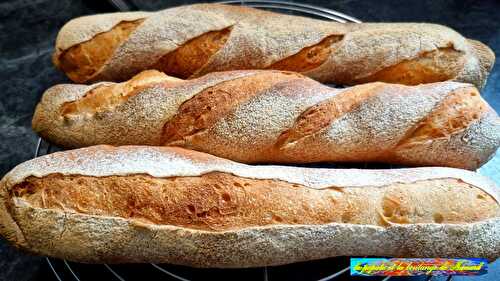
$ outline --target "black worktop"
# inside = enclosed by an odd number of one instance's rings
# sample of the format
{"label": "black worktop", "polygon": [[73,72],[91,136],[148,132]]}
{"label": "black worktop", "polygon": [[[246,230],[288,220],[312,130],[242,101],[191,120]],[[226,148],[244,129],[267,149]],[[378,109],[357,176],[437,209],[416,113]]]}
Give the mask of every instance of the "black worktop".
{"label": "black worktop", "polygon": [[[0,1],[0,177],[17,164],[32,157],[37,139],[30,127],[33,110],[44,90],[54,84],[70,82],[67,78],[52,66],[51,59],[55,37],[59,28],[70,19],[82,15],[115,11],[114,7],[106,1],[99,2],[76,0],[69,1],[41,0],[32,1],[24,0]],[[358,18],[363,21],[380,22],[401,22],[405,21],[438,23],[450,26],[467,37],[479,40],[488,45],[495,51],[497,57],[500,57],[500,1],[492,0],[473,1],[431,0],[422,1],[358,0],[302,0],[302,2],[313,4],[340,11]],[[43,258],[28,256],[9,246],[0,237],[0,280],[55,280]],[[500,64],[498,60],[481,95],[500,113]],[[172,6],[191,3],[196,1],[133,0],[134,5],[143,10],[155,10]],[[495,273],[482,278],[457,278],[452,280],[500,280],[500,265],[498,261],[493,265]]]}

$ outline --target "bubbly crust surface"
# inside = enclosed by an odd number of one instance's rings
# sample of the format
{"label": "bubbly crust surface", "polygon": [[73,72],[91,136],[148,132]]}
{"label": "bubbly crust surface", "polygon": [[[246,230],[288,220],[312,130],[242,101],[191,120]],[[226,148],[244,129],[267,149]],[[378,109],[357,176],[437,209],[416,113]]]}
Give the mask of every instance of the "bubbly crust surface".
{"label": "bubbly crust surface", "polygon": [[[271,166],[252,166],[240,164],[205,154],[179,148],[126,146],[122,147],[98,146],[76,150],[54,153],[25,162],[7,174],[0,182],[0,233],[13,244],[37,254],[90,263],[126,263],[139,262],[170,263],[201,267],[249,267],[282,264],[338,256],[360,255],[422,257],[448,257],[473,256],[497,258],[500,248],[500,221],[498,217],[498,190],[493,183],[473,172],[448,168],[425,168],[382,170],[344,170]],[[193,204],[197,221],[192,228],[154,223],[155,212],[141,207],[141,199],[153,197],[154,207],[164,206],[154,192],[160,190],[161,185],[165,193],[176,194],[179,204],[167,204],[180,211],[175,223],[181,225],[191,220],[183,203]],[[256,206],[250,201],[240,201],[243,190],[258,197],[262,196],[263,209],[252,208],[249,213],[261,217],[263,210],[271,210],[282,215],[280,224],[275,220],[245,222],[247,226],[236,229],[223,229],[231,223],[232,203],[240,202]],[[387,219],[388,225],[355,224],[363,220],[364,206],[372,206],[370,199],[360,202],[362,208],[356,208],[357,195],[366,197],[367,190],[376,190],[375,205]],[[344,216],[355,223],[323,222],[341,214],[342,200],[335,203],[317,195],[326,193],[337,194],[338,199],[348,198],[354,213]],[[130,196],[128,200],[117,200],[117,213],[112,215],[85,213],[84,208],[95,204],[99,213],[99,200],[116,199],[121,196]],[[421,213],[403,207],[415,204],[404,199],[416,200],[423,206],[432,205],[442,216],[424,212],[422,217],[427,222],[405,223],[406,218],[412,221]],[[203,213],[206,207],[213,207],[226,197],[227,192],[230,199],[224,214]],[[45,200],[45,206],[40,192],[35,188],[14,188],[19,184],[47,181]],[[207,229],[198,218],[198,208],[206,223],[213,214],[223,230]],[[306,207],[311,201],[304,202],[297,194],[317,200],[318,212]],[[220,191],[197,184],[202,180],[211,184],[222,183]],[[291,208],[302,213],[295,214],[281,207],[292,199],[287,196],[294,196]],[[275,204],[269,204],[268,196],[286,196]],[[138,192],[112,193],[121,188]],[[293,218],[313,224],[294,224]],[[58,203],[59,199],[70,210],[65,211]],[[179,180],[178,190],[164,188],[175,186]],[[72,192],[74,201],[64,195]],[[338,204],[337,210],[329,208],[332,204]],[[239,216],[245,221],[253,216]],[[478,203],[473,206],[462,199]],[[265,187],[280,189],[279,193]],[[455,215],[453,206],[460,207]],[[238,180],[243,188],[234,185]],[[447,200],[436,200],[447,195]],[[311,217],[301,218],[307,212]],[[408,187],[415,192],[408,194]],[[135,203],[126,206],[122,202]],[[133,214],[124,211],[138,211]]]}
{"label": "bubbly crust surface", "polygon": [[500,216],[500,207],[491,196],[479,189],[456,179],[439,179],[407,183],[401,183],[378,187],[334,187],[322,189],[313,189],[300,185],[277,180],[263,180],[244,178],[221,172],[215,172],[196,177],[182,177],[156,178],[146,175],[95,177],[73,175],[67,176],[55,174],[39,178],[31,177],[11,189],[15,199],[33,207],[84,214],[138,220],[149,224],[168,225],[210,231],[232,231],[252,227],[276,225],[312,225],[334,223],[341,223],[384,226],[395,224],[435,223],[455,224],[476,222]]}

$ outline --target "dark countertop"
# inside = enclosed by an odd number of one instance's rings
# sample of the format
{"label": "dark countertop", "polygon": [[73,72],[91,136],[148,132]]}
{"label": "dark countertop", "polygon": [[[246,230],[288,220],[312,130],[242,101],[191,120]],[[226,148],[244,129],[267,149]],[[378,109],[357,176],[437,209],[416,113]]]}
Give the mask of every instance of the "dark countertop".
{"label": "dark countertop", "polygon": [[[30,124],[33,110],[44,90],[52,85],[70,81],[63,75],[54,69],[50,60],[54,42],[58,29],[69,19],[82,15],[114,11],[113,7],[103,0],[98,5],[91,1],[76,0],[70,1],[40,0],[34,1],[15,0],[0,2],[0,81],[2,91],[0,101],[0,177],[17,164],[32,157],[37,138],[30,128]],[[377,1],[359,0],[339,0],[335,1],[323,0],[301,0],[307,3],[314,4],[339,11],[356,17],[363,21],[379,22],[384,21],[396,22],[400,21],[429,22],[443,24],[453,28],[467,37],[479,40],[488,45],[495,51],[497,58],[500,57],[500,1],[492,0],[475,1],[441,0],[411,1],[381,0]],[[0,280],[55,280],[43,259],[26,255],[8,246],[0,238]],[[497,61],[482,95],[500,113],[500,60]],[[194,1],[177,1],[133,0],[136,6],[145,10],[154,10],[166,7],[196,2]],[[496,261],[494,273],[482,278],[455,278],[452,280],[500,280],[500,262]]]}

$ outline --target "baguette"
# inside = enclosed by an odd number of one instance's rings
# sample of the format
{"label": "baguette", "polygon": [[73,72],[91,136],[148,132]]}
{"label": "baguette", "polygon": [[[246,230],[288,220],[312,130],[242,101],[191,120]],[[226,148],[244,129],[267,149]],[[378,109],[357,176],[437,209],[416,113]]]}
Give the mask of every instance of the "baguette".
{"label": "baguette", "polygon": [[171,263],[199,267],[247,267],[275,265],[336,256],[364,255],[410,257],[474,257],[497,258],[500,253],[500,211],[498,190],[492,182],[473,172],[450,168],[422,168],[383,170],[331,169],[272,166],[251,166],[180,148],[135,146],[97,146],[51,154],[20,164],[0,181],[0,233],[14,245],[34,253],[88,263]]}
{"label": "baguette", "polygon": [[46,91],[36,109],[33,120],[33,128],[40,136],[61,147],[72,148],[101,144],[128,145],[180,146],[244,163],[377,162],[393,163],[411,166],[445,166],[469,169],[476,169],[492,156],[500,144],[500,119],[472,85],[453,82],[444,82],[415,86],[407,86],[377,82],[341,89],[330,88],[299,74],[268,70],[240,71],[212,73],[198,79],[182,80],[151,70],[142,73],[123,83],[100,83],[92,85],[58,85]]}
{"label": "baguette", "polygon": [[495,55],[488,47],[477,41],[466,39],[451,29],[440,25],[416,23],[344,24],[274,13],[250,8],[216,4],[197,4],[172,8],[157,12],[137,12],[115,13],[81,17],[69,21],[58,34],[53,59],[55,65],[67,74],[69,78],[78,83],[98,81],[124,81],[143,70],[156,69],[180,78],[198,77],[211,72],[247,69],[274,69],[300,72],[321,82],[349,85],[377,81],[412,85],[450,80],[471,83],[482,88],[494,63]]}

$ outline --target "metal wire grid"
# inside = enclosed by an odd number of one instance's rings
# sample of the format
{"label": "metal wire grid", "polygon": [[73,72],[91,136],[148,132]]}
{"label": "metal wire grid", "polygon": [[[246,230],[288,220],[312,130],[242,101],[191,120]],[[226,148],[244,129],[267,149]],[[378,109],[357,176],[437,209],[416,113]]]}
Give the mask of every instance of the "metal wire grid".
{"label": "metal wire grid", "polygon": [[[313,16],[342,23],[360,23],[362,22],[358,19],[333,10],[306,4],[286,2],[271,0],[237,1],[232,0],[228,1],[223,1],[218,3],[233,4],[238,4],[258,8],[270,9],[287,12],[298,12],[309,16]],[[174,273],[157,264],[150,264],[150,266],[163,274],[173,280],[190,281],[190,280]],[[53,152],[55,148],[48,143],[45,145],[45,149],[42,149],[44,142],[40,137],[36,146],[35,157]],[[319,279],[318,281],[329,281],[346,275],[351,267],[347,266],[329,275]],[[129,11],[135,9],[132,5],[126,1],[122,0],[110,0],[111,4],[121,11]],[[68,261],[62,260],[63,266],[69,273],[72,279],[78,281],[82,281],[81,277],[73,268]],[[55,262],[47,257],[46,260],[49,267],[58,281],[63,281],[63,274],[56,269]],[[118,281],[128,281],[108,264],[101,265]],[[452,276],[444,277],[446,278],[429,276],[422,280],[428,281],[441,280],[452,281]],[[269,269],[266,267],[262,267],[262,280],[269,281]],[[382,277],[377,280],[384,281],[388,281],[392,276]],[[367,164],[363,165],[366,169]]]}
{"label": "metal wire grid", "polygon": [[[71,280],[80,281],[84,280],[67,260],[59,260],[46,257],[46,261],[50,269],[58,281],[62,281],[66,280],[61,276],[69,275]],[[39,138],[35,150],[34,157],[36,157],[54,152],[60,150],[57,148]],[[189,279],[174,273],[169,270],[165,269],[164,265],[160,265],[151,263],[150,266],[163,274],[165,278],[170,278],[166,280],[193,281]],[[342,280],[346,277],[350,270],[350,266],[345,266],[331,274],[316,280],[319,281],[327,281],[337,279]],[[119,281],[127,281],[126,277],[107,264],[103,264],[101,265],[91,265],[95,267],[104,267],[110,275]],[[265,281],[269,281],[269,267],[263,267],[261,277]],[[388,276],[386,277],[375,277],[370,279],[370,281],[388,281],[392,276]],[[61,265],[56,266],[56,263],[62,263],[62,267],[68,272],[64,273],[56,268],[61,267]],[[422,281],[438,281],[431,276],[424,279],[419,279]],[[338,257],[336,260],[342,259],[344,263],[348,260],[344,258]],[[449,276],[445,281],[451,281],[452,276]],[[367,168],[366,162],[363,167]],[[389,164],[386,168],[391,167]],[[339,167],[339,165],[335,165],[335,167]],[[379,164],[376,168],[380,168]],[[444,281],[442,278],[439,281]],[[313,261],[308,263],[315,263]],[[198,270],[193,268],[192,270]],[[149,274],[146,271],[145,274]]]}

